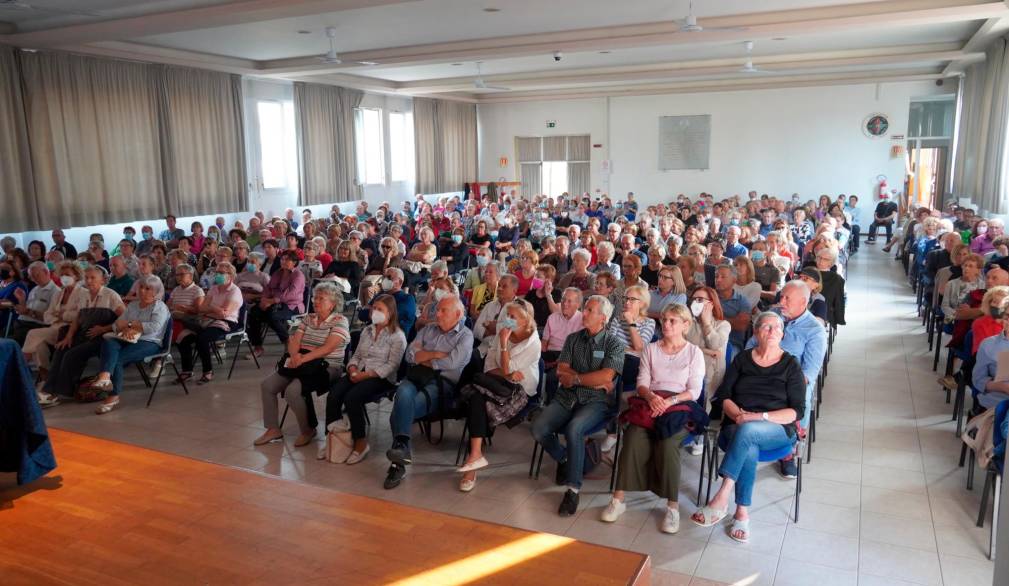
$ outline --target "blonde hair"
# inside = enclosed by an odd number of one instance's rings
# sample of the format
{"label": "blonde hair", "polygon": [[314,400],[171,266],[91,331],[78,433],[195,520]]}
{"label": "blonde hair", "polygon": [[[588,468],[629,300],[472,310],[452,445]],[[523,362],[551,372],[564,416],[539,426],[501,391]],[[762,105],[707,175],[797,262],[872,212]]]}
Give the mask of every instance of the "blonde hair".
{"label": "blonde hair", "polygon": [[647,286],[641,285],[633,285],[633,286],[626,288],[624,292],[625,295],[629,294],[633,292],[638,294],[641,299],[641,306],[639,312],[639,317],[646,317],[648,309],[650,305],[650,293]]}
{"label": "blonde hair", "polygon": [[527,324],[527,330],[536,330],[536,324],[534,318],[534,312],[530,303],[523,299],[517,298],[506,304],[504,308],[505,312],[507,312],[514,309],[521,313]]}
{"label": "blonde hair", "polygon": [[678,303],[671,303],[663,307],[660,314],[660,318],[664,318],[668,315],[672,315],[690,324],[693,320],[693,317],[689,309],[685,305]]}
{"label": "blonde hair", "polygon": [[[1001,306],[1004,301],[1009,294],[1009,286],[997,286],[987,290],[982,299],[980,308],[984,315],[988,315],[993,305],[997,306]],[[996,302],[996,297],[1000,297]]]}
{"label": "blonde hair", "polygon": [[[672,290],[673,293],[678,294],[686,294],[687,290],[683,277],[682,272],[678,266],[674,265],[663,265],[658,272],[660,276],[665,270],[671,273],[674,284]],[[687,257],[691,263],[694,260]]]}

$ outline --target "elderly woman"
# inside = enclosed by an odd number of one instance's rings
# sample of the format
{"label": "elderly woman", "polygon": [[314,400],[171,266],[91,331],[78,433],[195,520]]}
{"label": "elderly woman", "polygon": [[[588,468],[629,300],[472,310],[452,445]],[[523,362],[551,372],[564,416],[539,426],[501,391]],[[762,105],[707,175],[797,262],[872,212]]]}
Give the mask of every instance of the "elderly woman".
{"label": "elderly woman", "polygon": [[592,288],[592,294],[606,297],[615,306],[617,305],[616,292],[618,281],[611,273],[605,271],[596,275]]}
{"label": "elderly woman", "polygon": [[[698,347],[688,342],[685,336],[693,321],[689,310],[683,304],[669,304],[661,312],[661,339],[649,344],[641,354],[641,362],[636,384],[637,396],[642,400],[647,411],[646,421],[653,424],[652,429],[633,423],[627,427],[624,437],[624,446],[620,453],[616,489],[609,504],[602,512],[601,521],[614,523],[626,509],[624,491],[651,491],[658,497],[667,499],[667,507],[660,531],[671,534],[679,531],[678,493],[680,480],[680,447],[688,432],[686,425],[676,429],[665,429],[654,424],[669,408],[684,402],[695,401],[700,397],[704,375],[704,355]],[[703,409],[695,405],[695,412],[702,413]]]}
{"label": "elderly woman", "polygon": [[[22,278],[22,272],[11,262],[4,260],[0,262],[0,328],[5,328],[14,313],[13,307],[18,303],[18,294],[24,297],[27,293],[27,285]],[[9,254],[7,258],[13,257]]]}
{"label": "elderly woman", "polygon": [[173,318],[173,341],[177,343],[181,339],[179,334],[186,328],[187,322],[194,323],[200,304],[205,292],[194,281],[195,272],[192,266],[185,264],[180,264],[175,269],[173,279],[176,285],[169,295],[167,303]]}
{"label": "elderly woman", "polygon": [[382,275],[387,268],[394,267],[399,267],[403,257],[399,249],[400,245],[397,239],[387,236],[380,241],[378,254],[371,255],[368,265],[365,271],[365,275]]}
{"label": "elderly woman", "polygon": [[543,330],[550,315],[560,310],[561,290],[554,287],[553,282],[556,275],[556,269],[550,264],[540,264],[536,271],[536,287],[527,292],[524,299],[530,303],[533,308],[535,321],[539,332]]}
{"label": "elderly woman", "polygon": [[[40,380],[45,378],[45,370],[48,366],[50,374],[44,385],[44,394],[52,398],[58,395],[68,396],[72,395],[90,357],[98,355],[102,340],[102,336],[112,330],[112,324],[126,309],[118,294],[104,286],[106,276],[102,268],[92,265],[83,271],[83,286],[67,285],[68,279],[63,278],[74,272],[64,264],[60,270],[65,292],[70,289],[70,300],[63,300],[60,295],[54,297],[45,318],[55,331],[52,338],[47,337],[45,345],[34,353],[40,368]],[[47,343],[55,347],[55,352],[50,359]],[[26,349],[31,344],[33,331],[26,342]]]}
{"label": "elderly woman", "polygon": [[660,243],[655,243],[648,247],[647,255],[648,261],[646,265],[642,267],[641,278],[653,288],[660,286],[659,277],[662,268],[669,265],[665,263],[667,256],[666,247]]}
{"label": "elderly woman", "polygon": [[181,356],[182,370],[177,383],[193,377],[193,345],[200,358],[202,369],[202,375],[197,383],[202,385],[211,382],[214,376],[212,356],[212,345],[238,326],[239,313],[243,303],[242,292],[234,282],[236,275],[235,269],[230,263],[222,262],[215,267],[215,273],[212,286],[205,295],[200,297],[196,306],[183,316],[185,327],[178,341]]}
{"label": "elderly woman", "polygon": [[58,281],[63,288],[51,298],[50,303],[43,316],[43,321],[50,326],[30,331],[26,336],[23,351],[27,359],[33,359],[39,368],[39,382],[46,380],[50,359],[49,345],[55,345],[60,339],[60,329],[72,323],[76,317],[82,298],[74,293],[82,285],[84,274],[78,264],[72,261],[63,261],[57,268]]}
{"label": "elderly woman", "polygon": [[437,247],[434,243],[434,231],[428,226],[423,226],[419,232],[419,241],[410,249],[401,265],[406,274],[406,285],[411,289],[420,283],[427,275],[431,265],[437,257]]}
{"label": "elderly woman", "polygon": [[626,349],[622,376],[625,391],[632,391],[637,380],[640,357],[646,346],[651,341],[656,329],[656,322],[646,314],[650,303],[650,294],[645,284],[631,286],[625,290],[622,299],[622,311],[609,323],[609,332],[617,338]]}
{"label": "elderly woman", "polygon": [[520,256],[518,269],[513,273],[518,279],[519,284],[517,294],[520,296],[524,296],[532,290],[536,289],[541,282],[537,284],[537,275],[539,260],[539,255],[534,251],[528,250],[522,252]]}
{"label": "elderly woman", "polygon": [[497,291],[501,275],[501,270],[500,265],[496,262],[492,262],[483,268],[483,282],[479,284],[472,290],[469,310],[471,318],[476,319],[485,306],[496,299]]}
{"label": "elderly woman", "polygon": [[112,330],[117,336],[103,338],[100,354],[100,370],[92,386],[94,390],[109,393],[94,412],[99,415],[108,413],[118,406],[120,401],[119,394],[122,388],[123,367],[159,352],[161,347],[170,316],[170,311],[162,300],[164,293],[163,285],[160,279],[152,275],[139,277],[138,297],[126,307],[125,311],[113,325]]}
{"label": "elderly woman", "polygon": [[572,258],[572,270],[561,277],[557,284],[558,288],[563,289],[570,287],[576,287],[584,293],[592,290],[594,285],[595,275],[588,271],[592,256],[590,252],[583,248],[575,249],[571,254]]}
{"label": "elderly woman", "polygon": [[744,351],[733,360],[717,393],[716,400],[721,402],[723,417],[719,443],[725,446],[726,453],[718,470],[723,482],[712,500],[691,517],[694,522],[704,527],[715,525],[727,516],[730,494],[734,492],[736,509],[729,535],[734,540],[746,543],[750,538],[749,514],[759,452],[781,449],[797,442],[796,423],[805,413],[805,383],[799,361],[780,347],[785,325],[780,316],[771,312],[764,312],[757,317],[755,325],[756,347]]}
{"label": "elderly woman", "polygon": [[279,423],[278,396],[282,394],[297,418],[300,434],[293,445],[300,447],[309,444],[316,435],[314,408],[310,413],[306,395],[310,401],[312,392],[325,392],[342,370],[345,350],[350,337],[348,320],[342,315],[343,297],[339,288],[333,283],[321,282],[313,290],[313,313],[307,315],[287,341],[287,357],[277,370],[261,383],[264,425],[267,431],[253,442],[257,447],[283,438]]}
{"label": "elderly woman", "polygon": [[[364,328],[354,354],[348,362],[346,374],[335,383],[327,395],[326,408],[326,430],[350,429],[355,445],[345,464],[355,464],[364,459],[370,450],[366,430],[365,406],[396,388],[396,375],[407,346],[405,334],[398,325],[396,301],[393,296],[384,294],[376,297],[372,304],[371,323]],[[325,452],[321,449],[319,458],[324,460]]]}
{"label": "elderly woman", "polygon": [[648,316],[653,319],[658,320],[663,309],[670,304],[686,304],[687,296],[687,289],[680,269],[675,266],[661,265],[657,274],[658,287],[651,291],[650,303],[648,309]]}
{"label": "elderly woman", "polygon": [[[463,474],[459,487],[462,492],[469,492],[475,487],[477,471],[490,465],[482,452],[483,439],[491,437],[495,427],[510,420],[520,413],[531,397],[536,395],[539,381],[540,340],[536,330],[532,307],[527,301],[517,299],[504,306],[506,316],[498,320],[496,333],[486,355],[482,377],[476,376],[472,384],[463,387],[461,393],[466,403],[467,420],[470,437],[470,453],[465,463],[458,471]],[[509,395],[502,392],[510,390]]]}
{"label": "elderly woman", "polygon": [[615,255],[615,251],[613,243],[609,241],[601,241],[596,248],[596,262],[593,266],[589,268],[590,271],[597,274],[604,271],[610,273],[619,280],[621,277],[621,266],[612,262]]}
{"label": "elderly woman", "polygon": [[992,314],[998,314],[998,308],[1003,304],[1003,300],[1009,297],[1009,286],[996,286],[987,290],[982,299],[981,306],[982,316],[974,320],[970,326],[973,333],[973,343],[971,351],[972,355],[976,354],[982,342],[988,338],[1002,333],[1003,326],[1000,320]]}
{"label": "elderly woman", "polygon": [[270,279],[269,275],[260,269],[265,258],[263,253],[255,252],[249,254],[249,260],[246,264],[244,271],[238,273],[236,268],[237,275],[233,282],[239,288],[246,303],[253,304],[259,299],[263,291],[268,284]]}
{"label": "elderly woman", "polygon": [[420,312],[415,323],[417,328],[421,328],[434,321],[436,317],[436,311],[438,302],[445,297],[451,295],[459,295],[454,283],[449,277],[439,277],[431,280],[429,285],[428,290],[422,303]]}
{"label": "elderly woman", "polygon": [[364,276],[364,271],[361,265],[354,257],[354,247],[348,242],[342,242],[337,249],[337,256],[330,264],[323,276],[324,279],[329,278],[345,279],[349,285],[350,289],[349,295],[357,297],[362,279]]}
{"label": "elderly woman", "polygon": [[952,279],[945,284],[941,306],[943,314],[948,323],[957,319],[957,310],[966,304],[967,295],[976,289],[985,289],[985,281],[981,271],[984,266],[984,259],[979,254],[969,254],[961,263],[962,276]]}

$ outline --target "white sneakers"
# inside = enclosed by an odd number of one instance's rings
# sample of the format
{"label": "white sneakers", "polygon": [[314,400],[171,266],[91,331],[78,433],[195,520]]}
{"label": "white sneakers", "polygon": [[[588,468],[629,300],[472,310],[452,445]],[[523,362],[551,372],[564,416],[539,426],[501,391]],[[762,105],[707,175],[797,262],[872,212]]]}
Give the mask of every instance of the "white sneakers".
{"label": "white sneakers", "polygon": [[611,498],[611,500],[607,506],[603,511],[601,515],[601,521],[609,523],[615,522],[626,510],[626,505],[625,503],[614,498]]}
{"label": "white sneakers", "polygon": [[608,452],[612,450],[616,445],[617,439],[615,435],[607,435],[607,436],[600,446],[600,452]]}
{"label": "white sneakers", "polygon": [[680,515],[678,509],[675,509],[667,507],[665,516],[661,525],[660,529],[663,533],[674,534],[678,532],[680,523]]}
{"label": "white sneakers", "polygon": [[702,455],[704,447],[704,436],[697,436],[695,440],[688,445],[688,449],[691,455],[696,456]]}

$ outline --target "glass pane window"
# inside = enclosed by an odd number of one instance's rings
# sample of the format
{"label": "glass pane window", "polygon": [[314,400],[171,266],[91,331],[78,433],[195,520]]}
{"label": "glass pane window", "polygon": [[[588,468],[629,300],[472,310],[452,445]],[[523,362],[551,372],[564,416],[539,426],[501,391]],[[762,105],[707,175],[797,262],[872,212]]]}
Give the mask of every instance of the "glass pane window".
{"label": "glass pane window", "polygon": [[297,163],[295,141],[293,103],[269,100],[257,101],[256,109],[258,118],[260,157],[260,170],[264,189],[283,189],[296,184]]}
{"label": "glass pane window", "polygon": [[389,131],[391,180],[396,182],[413,180],[414,172],[414,152],[412,114],[399,112],[389,112]]}
{"label": "glass pane window", "polygon": [[567,162],[542,162],[542,183],[543,193],[549,196],[557,196],[568,191],[568,166]]}
{"label": "glass pane window", "polygon": [[356,110],[355,116],[358,177],[360,183],[365,185],[374,184],[385,184],[384,156],[382,124],[382,113],[381,109],[365,108],[360,108]]}

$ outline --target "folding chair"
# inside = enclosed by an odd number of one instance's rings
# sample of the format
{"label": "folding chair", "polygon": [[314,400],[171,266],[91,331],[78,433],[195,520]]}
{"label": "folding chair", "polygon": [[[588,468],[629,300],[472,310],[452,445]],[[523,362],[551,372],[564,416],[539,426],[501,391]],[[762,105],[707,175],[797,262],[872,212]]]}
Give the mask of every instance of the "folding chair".
{"label": "folding chair", "polygon": [[[145,406],[149,407],[155,394],[164,371],[166,365],[171,365],[177,376],[177,378],[181,379],[180,373],[175,363],[171,352],[172,338],[172,319],[167,320],[165,332],[160,350],[157,354],[146,357],[135,363],[140,374],[146,385],[152,388]],[[153,361],[158,359],[162,360],[162,367],[159,372],[152,385],[148,374],[146,370]],[[181,380],[181,384],[186,395],[188,395],[188,389],[184,380]]]}
{"label": "folding chair", "polygon": [[[257,369],[261,368],[260,364],[247,334],[248,304],[243,304],[239,311],[237,327],[225,335],[223,339],[225,348],[232,339],[237,339],[238,341],[235,346],[234,354],[231,366],[229,370],[228,380],[231,379],[243,341],[248,346],[256,365]],[[221,361],[220,354],[215,343],[212,347],[217,359]]]}

